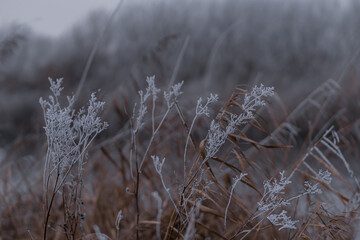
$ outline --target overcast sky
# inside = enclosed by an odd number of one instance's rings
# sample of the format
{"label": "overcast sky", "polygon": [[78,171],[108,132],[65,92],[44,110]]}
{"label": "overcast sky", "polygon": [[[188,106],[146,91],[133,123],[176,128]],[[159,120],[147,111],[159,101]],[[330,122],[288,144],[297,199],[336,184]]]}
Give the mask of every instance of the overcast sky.
{"label": "overcast sky", "polygon": [[[36,32],[46,35],[55,37],[60,35],[71,27],[80,20],[85,18],[87,14],[96,9],[102,8],[110,11],[114,9],[120,0],[0,0],[0,28],[11,23],[24,24],[29,26]],[[349,0],[339,0],[344,7]],[[125,5],[127,2],[140,1],[139,0],[125,0]],[[168,0],[172,2],[176,0]],[[142,0],[143,1],[151,1],[149,0]]]}
{"label": "overcast sky", "polygon": [[12,23],[29,25],[34,31],[47,35],[57,37],[72,26],[78,21],[86,17],[87,14],[93,10],[101,8],[109,10],[114,10],[119,1],[120,0],[0,0],[0,27]]}

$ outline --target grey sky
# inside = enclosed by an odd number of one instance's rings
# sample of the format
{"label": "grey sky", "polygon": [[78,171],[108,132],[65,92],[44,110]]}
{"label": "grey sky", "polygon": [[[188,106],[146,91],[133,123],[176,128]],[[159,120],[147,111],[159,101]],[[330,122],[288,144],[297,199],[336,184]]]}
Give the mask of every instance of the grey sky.
{"label": "grey sky", "polygon": [[56,37],[71,27],[78,21],[84,18],[87,14],[93,10],[101,8],[111,10],[115,8],[119,0],[0,0],[0,28],[11,23],[22,24],[28,25],[35,31],[47,35]]}
{"label": "grey sky", "polygon": [[[93,10],[101,8],[113,11],[120,0],[0,0],[0,28],[11,23],[22,24],[28,25],[36,32],[46,35],[55,37],[60,35],[65,31],[72,27],[75,23],[84,18]],[[349,0],[337,0],[342,3],[342,7],[346,7]],[[152,1],[150,0],[127,0],[124,2],[145,1]]]}

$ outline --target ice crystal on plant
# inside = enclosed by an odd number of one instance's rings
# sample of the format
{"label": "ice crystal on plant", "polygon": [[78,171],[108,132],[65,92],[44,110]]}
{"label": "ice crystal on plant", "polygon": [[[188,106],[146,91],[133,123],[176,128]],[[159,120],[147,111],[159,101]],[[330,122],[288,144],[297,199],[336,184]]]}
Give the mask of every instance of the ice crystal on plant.
{"label": "ice crystal on plant", "polygon": [[53,78],[48,78],[50,82],[50,90],[52,91],[54,96],[56,97],[60,96],[61,92],[63,90],[63,86],[62,88],[61,86],[63,79],[64,78],[60,78],[56,80],[56,82],[51,79]]}
{"label": "ice crystal on plant", "polygon": [[276,207],[289,205],[289,202],[285,199],[280,197],[279,195],[284,194],[285,186],[291,183],[291,181],[287,179],[289,178],[284,177],[284,172],[283,170],[280,174],[281,176],[279,182],[275,179],[271,179],[264,182],[264,193],[262,199],[257,203],[258,205],[258,209],[261,211],[266,211],[277,208]]}
{"label": "ice crystal on plant", "polygon": [[263,98],[266,97],[275,95],[274,94],[274,87],[264,87],[262,83],[259,87],[255,85],[250,94],[246,94],[244,100],[244,102],[242,106],[244,110],[253,111],[255,110],[255,107],[262,106],[266,105],[266,104]]}
{"label": "ice crystal on plant", "polygon": [[243,177],[247,176],[247,173],[241,173],[241,174],[236,176],[236,177],[233,178],[233,183],[231,188],[229,200],[225,210],[224,223],[224,229],[226,229],[226,227],[227,215],[231,200],[234,190],[237,184]]}
{"label": "ice crystal on plant", "polygon": [[165,158],[162,159],[164,160],[159,160],[161,159],[157,156],[151,156],[152,159],[155,167],[156,172],[160,175],[162,174],[162,168],[165,161]]}
{"label": "ice crystal on plant", "polygon": [[321,189],[318,188],[318,183],[314,184],[312,184],[308,181],[305,181],[304,183],[305,189],[305,193],[308,194],[320,194],[322,193]]}
{"label": "ice crystal on plant", "polygon": [[151,96],[152,94],[154,100],[158,99],[157,98],[157,95],[160,91],[160,89],[156,88],[155,83],[155,76],[150,76],[152,77],[147,77],[146,82],[148,83],[147,92],[151,93]]}
{"label": "ice crystal on plant", "polygon": [[138,93],[140,97],[140,102],[139,106],[137,110],[137,115],[136,112],[136,103],[133,110],[133,115],[135,119],[136,117],[136,123],[134,127],[133,132],[136,133],[143,127],[144,123],[144,118],[148,111],[146,104],[147,101],[152,94],[153,105],[153,109],[156,99],[157,99],[157,95],[160,91],[160,89],[157,89],[155,85],[155,76],[150,76],[152,77],[147,77],[146,81],[148,85],[145,92],[145,94],[143,90],[139,90]]}
{"label": "ice crystal on plant", "polygon": [[331,173],[330,172],[326,170],[324,171],[321,169],[320,169],[316,177],[318,180],[326,184],[330,184],[332,180],[331,175]]}
{"label": "ice crystal on plant", "polygon": [[216,94],[211,93],[209,97],[207,97],[207,101],[204,106],[203,104],[202,106],[202,102],[204,100],[200,97],[197,102],[196,111],[196,115],[206,115],[208,118],[210,114],[208,105],[211,103],[218,101],[218,95]]}
{"label": "ice crystal on plant", "polygon": [[177,213],[180,214],[180,211],[179,211],[175,202],[170,192],[170,188],[167,187],[164,180],[162,173],[162,168],[165,161],[165,158],[162,159],[164,160],[159,160],[161,159],[157,156],[153,155],[151,157],[153,161],[153,163],[155,167],[156,172],[159,174],[163,187],[167,193]]}
{"label": "ice crystal on plant", "polygon": [[184,236],[184,240],[187,240],[194,239],[194,235],[196,234],[196,227],[195,225],[197,221],[201,218],[200,209],[202,204],[202,200],[198,200],[194,202],[196,203],[195,204],[191,209],[189,213],[190,217],[190,219]]}
{"label": "ice crystal on plant", "polygon": [[178,95],[179,96],[184,92],[181,92],[181,88],[184,82],[183,81],[181,82],[176,84],[172,86],[170,91],[164,91],[164,97],[166,101],[168,108],[171,108],[177,100]]}
{"label": "ice crystal on plant", "polygon": [[216,94],[210,93],[210,94],[209,98],[208,96],[205,105],[202,104],[202,100],[204,100],[200,97],[197,102],[196,108],[195,115],[192,121],[187,137],[184,152],[184,180],[186,177],[186,157],[188,145],[190,138],[190,136],[196,120],[199,116],[204,115],[206,115],[208,118],[210,115],[209,105],[214,102],[218,101],[218,95]]}
{"label": "ice crystal on plant", "polygon": [[209,158],[213,157],[218,151],[223,144],[225,143],[227,136],[226,132],[222,130],[220,124],[215,122],[215,120],[212,120],[210,127],[210,129],[208,135],[208,142],[206,146],[206,157]]}
{"label": "ice crystal on plant", "polygon": [[[76,114],[73,108],[74,101],[74,97],[68,97],[68,104],[65,108],[61,106],[58,98],[60,95],[63,88],[61,87],[62,79],[58,79],[56,82],[49,78],[50,84],[50,89],[53,95],[49,96],[49,100],[45,100],[40,98],[39,102],[44,112],[45,128],[44,126],[46,137],[47,135],[48,149],[46,163],[46,169],[50,172],[55,169],[61,176],[64,173],[65,169],[72,166],[79,161],[85,156],[86,150],[96,135],[105,129],[109,125],[105,122],[102,122],[98,115],[103,108],[105,102],[98,101],[94,93],[91,96],[87,109],[80,109]],[[52,163],[52,167],[50,170],[50,161]]]}
{"label": "ice crystal on plant", "polygon": [[[138,93],[140,97],[140,104],[137,115],[136,120],[136,130],[133,131],[139,131],[143,125],[144,124],[143,121],[144,117],[147,112],[147,107],[145,106],[145,102],[146,102],[150,95],[150,89],[147,89],[146,93],[144,95],[144,93],[141,89]],[[136,106],[135,104],[134,111],[135,111]]]}
{"label": "ice crystal on plant", "polygon": [[282,226],[278,229],[281,230],[286,228],[291,229],[296,229],[296,228],[295,224],[299,221],[295,220],[296,221],[291,220],[291,218],[286,215],[287,213],[288,212],[284,210],[279,214],[272,214],[267,217],[267,218],[273,225],[278,226]]}
{"label": "ice crystal on plant", "polygon": [[[319,182],[312,184],[308,181],[305,181],[304,183],[305,189],[305,193],[303,194],[317,194],[315,193],[321,194],[322,192],[322,190],[318,188],[319,186]],[[324,172],[321,168],[318,173],[316,175],[316,179],[326,184],[330,184],[332,179],[331,177],[331,173],[330,172],[326,170]]]}
{"label": "ice crystal on plant", "polygon": [[242,105],[243,112],[238,115],[231,113],[225,113],[229,122],[224,131],[219,124],[214,121],[211,122],[210,129],[208,135],[208,142],[206,148],[206,157],[210,158],[214,156],[225,142],[228,135],[234,133],[236,127],[241,125],[254,118],[254,113],[257,107],[262,106],[266,104],[263,98],[275,95],[274,94],[274,87],[264,87],[261,83],[260,87],[255,86],[250,93],[245,95],[244,101]]}

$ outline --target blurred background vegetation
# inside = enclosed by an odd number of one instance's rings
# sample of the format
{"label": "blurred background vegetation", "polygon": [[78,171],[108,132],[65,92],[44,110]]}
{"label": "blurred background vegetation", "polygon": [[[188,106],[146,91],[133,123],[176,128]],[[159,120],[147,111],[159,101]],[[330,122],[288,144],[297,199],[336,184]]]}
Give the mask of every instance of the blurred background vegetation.
{"label": "blurred background vegetation", "polygon": [[[135,81],[142,85],[147,75],[155,75],[163,84],[169,81],[186,38],[190,37],[176,79],[184,80],[189,89],[197,89],[196,84],[218,93],[229,92],[236,84],[248,84],[253,81],[260,81],[267,85],[273,85],[290,108],[294,106],[314,88],[329,78],[337,79],[348,67],[349,62],[359,49],[360,28],[359,1],[350,1],[345,5],[339,1],[331,0],[307,1],[253,0],[194,1],[152,1],[136,2],[126,1],[110,24],[99,46],[82,92],[82,96],[87,96],[91,91],[102,89],[103,98],[108,102],[119,95],[119,91],[129,91],[126,86]],[[38,35],[25,26],[16,24],[0,29],[0,145],[4,147],[22,134],[39,130],[40,107],[37,100],[48,90],[47,78],[64,77],[67,93],[75,92],[87,59],[110,14],[102,9],[92,13],[60,37],[54,38]]]}
{"label": "blurred background vegetation", "polygon": [[[261,83],[267,86],[274,86],[277,94],[282,100],[282,105],[276,107],[284,111],[283,115],[274,116],[273,129],[286,118],[289,122],[302,117],[306,111],[299,111],[294,115],[288,114],[294,109],[315,89],[329,79],[339,80],[344,78],[340,92],[347,106],[347,121],[343,121],[355,139],[349,153],[357,161],[359,154],[360,131],[359,116],[359,81],[356,77],[360,50],[360,0],[293,0],[191,0],[173,1],[169,0],[135,1],[128,0],[123,4],[107,27],[95,55],[78,103],[80,107],[85,104],[91,92],[98,91],[98,97],[106,102],[103,119],[110,124],[110,128],[100,135],[101,140],[107,140],[119,133],[119,129],[123,128],[138,97],[137,91],[144,88],[146,76],[156,75],[157,86],[167,86],[179,62],[176,82],[184,80],[184,97],[180,100],[186,116],[193,114],[196,99],[211,92],[220,94],[221,106],[237,85],[249,90],[253,85]],[[88,59],[97,39],[102,33],[112,12],[99,9],[93,12],[62,35],[55,38],[41,35],[24,25],[13,24],[0,29],[0,175],[20,162],[22,167],[13,172],[14,186],[22,186],[24,181],[21,170],[41,169],[43,156],[46,151],[43,116],[39,101],[40,97],[49,95],[49,78],[64,78],[64,93],[69,96],[75,93]],[[326,119],[318,125],[337,115],[338,109],[332,106],[333,111],[326,109]],[[329,84],[327,90],[315,96],[330,95],[334,84]],[[307,118],[299,128],[311,122]],[[339,98],[334,98],[334,106]],[[40,182],[30,182],[35,185]],[[305,134],[298,136],[305,138]]]}
{"label": "blurred background vegetation", "polygon": [[[235,1],[231,0],[216,1],[200,0],[168,1],[156,0],[140,2],[125,1],[110,23],[100,43],[81,94],[81,98],[87,99],[90,93],[101,89],[99,96],[108,103],[116,102],[123,109],[125,95],[128,102],[132,103],[138,89],[144,86],[146,76],[155,75],[160,85],[168,84],[177,62],[182,60],[175,80],[184,80],[187,94],[193,100],[209,91],[227,96],[237,85],[251,85],[261,82],[269,86],[275,86],[276,91],[289,109],[294,108],[302,99],[323,82],[331,78],[337,80],[352,68],[352,74],[356,74],[357,62],[356,54],[359,50],[360,28],[360,1],[349,1],[321,0],[316,1],[248,0]],[[23,147],[22,151],[16,151],[16,158],[25,156],[33,151],[35,145],[43,143],[42,116],[38,101],[39,97],[48,95],[48,77],[56,78],[64,77],[65,94],[70,95],[75,92],[88,58],[97,38],[105,27],[111,13],[104,10],[96,10],[60,37],[52,38],[37,34],[26,26],[13,24],[0,29],[0,157],[4,158],[11,148],[19,144]],[[110,124],[110,130],[105,134],[112,135],[122,124],[112,119],[110,111],[105,118]],[[182,48],[185,49],[183,57],[179,57]]]}

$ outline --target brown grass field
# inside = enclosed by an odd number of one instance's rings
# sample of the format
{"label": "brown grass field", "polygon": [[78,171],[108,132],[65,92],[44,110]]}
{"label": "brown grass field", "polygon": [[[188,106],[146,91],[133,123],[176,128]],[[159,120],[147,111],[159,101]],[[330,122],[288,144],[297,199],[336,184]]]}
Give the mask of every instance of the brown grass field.
{"label": "brown grass field", "polygon": [[[171,31],[161,32],[156,26],[147,40],[138,37],[148,32],[151,21],[126,22],[129,39],[117,36],[116,25],[126,21],[125,17],[106,22],[96,14],[89,18],[105,29],[109,27],[109,36],[99,30],[81,35],[80,30],[59,47],[56,53],[60,55],[58,66],[48,57],[48,65],[39,68],[34,57],[34,74],[28,77],[41,79],[27,82],[21,80],[27,72],[12,70],[10,62],[12,53],[16,58],[16,46],[26,39],[19,34],[0,43],[0,93],[0,100],[8,107],[0,108],[0,165],[0,240],[30,239],[34,240],[121,239],[207,239],[360,239],[360,212],[360,92],[357,62],[360,54],[348,46],[344,55],[325,51],[315,55],[306,38],[299,48],[283,44],[278,62],[273,62],[273,54],[260,52],[269,45],[250,40],[258,33],[253,30],[265,23],[255,21],[249,13],[241,12],[252,25],[250,30],[232,19],[237,13],[235,3],[219,8],[230,12],[228,18],[220,16],[207,40],[189,26],[198,16],[189,15],[189,25],[184,24],[177,35],[174,30],[191,1],[187,2],[172,14],[170,4],[145,14],[143,20],[155,16],[161,19],[161,9],[175,16],[168,24]],[[264,11],[264,19],[273,19],[279,23],[284,21],[275,13],[283,11],[274,9]],[[330,75],[338,77],[324,81],[306,77],[319,65],[319,78]],[[50,82],[50,91],[44,80],[57,74],[64,71],[64,82]],[[77,45],[77,50],[70,43],[87,37],[95,41]],[[276,46],[278,38],[267,32],[262,36]],[[264,9],[247,1],[247,7],[258,14]],[[212,3],[207,10],[215,16],[220,5]],[[323,18],[319,16],[312,27],[321,29]],[[213,18],[198,19],[200,31],[205,31],[201,24]],[[119,51],[114,55],[107,53],[109,45]],[[307,23],[296,23],[305,32]],[[103,88],[88,97],[87,93],[99,88]],[[136,48],[147,53],[137,56]],[[266,53],[270,60],[261,62]],[[133,12],[122,13],[118,11],[128,18]],[[328,47],[338,46],[332,40]],[[301,14],[307,13],[305,8],[299,10]],[[43,51],[38,41],[38,52]],[[137,42],[131,45],[129,38]],[[306,32],[305,37],[314,35]]]}

